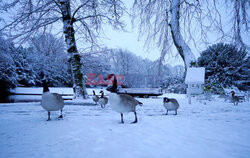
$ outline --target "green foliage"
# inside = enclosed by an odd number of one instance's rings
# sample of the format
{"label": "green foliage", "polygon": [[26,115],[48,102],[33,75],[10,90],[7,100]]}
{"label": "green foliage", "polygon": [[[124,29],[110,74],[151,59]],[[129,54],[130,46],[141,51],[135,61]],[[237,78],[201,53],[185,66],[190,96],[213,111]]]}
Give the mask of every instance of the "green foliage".
{"label": "green foliage", "polygon": [[196,61],[192,61],[191,63],[190,61],[190,67],[197,67],[197,62]]}
{"label": "green foliage", "polygon": [[205,93],[210,93],[223,94],[223,89],[220,83],[214,82],[215,83],[211,82],[206,82],[202,87]]}
{"label": "green foliage", "polygon": [[[231,44],[226,44],[220,43],[211,46],[206,49],[208,50],[203,51],[198,59],[198,66],[207,68],[206,69],[205,75],[206,79],[205,84],[206,89],[210,89],[211,92],[217,93],[221,93],[222,91],[222,87],[227,87],[236,86],[240,89],[243,89],[247,87],[247,84],[249,87],[249,82],[246,76],[247,73],[248,75],[249,67],[249,59],[246,59],[246,54],[247,54],[246,50],[242,49],[239,49],[235,46]],[[242,81],[241,83],[246,80],[245,84],[236,84],[240,82],[238,81]]]}

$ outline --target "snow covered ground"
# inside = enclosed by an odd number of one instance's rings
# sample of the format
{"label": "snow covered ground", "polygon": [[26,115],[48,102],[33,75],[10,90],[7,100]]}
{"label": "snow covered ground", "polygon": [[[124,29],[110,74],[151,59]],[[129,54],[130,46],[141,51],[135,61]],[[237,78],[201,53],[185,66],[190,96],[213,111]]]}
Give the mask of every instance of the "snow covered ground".
{"label": "snow covered ground", "polygon": [[[18,87],[14,89],[11,92],[19,95],[12,95],[8,98],[13,102],[34,102],[41,101],[41,97],[43,90],[43,88],[41,87]],[[73,88],[67,87],[49,87],[51,93],[57,93],[63,95],[62,97],[65,99],[72,99],[73,97]],[[87,88],[87,92],[89,95],[93,95],[93,90],[95,90],[96,95],[100,95],[100,91],[102,90],[106,94],[110,93],[107,91],[106,90],[105,86],[104,88]],[[22,95],[25,94],[27,95]],[[41,95],[38,95],[39,94]]]}
{"label": "snow covered ground", "polygon": [[174,95],[178,100],[180,104],[180,108],[177,116],[173,115],[164,115],[165,111],[162,104],[162,98],[155,98],[143,99],[137,98],[145,104],[137,109],[139,122],[136,124],[129,124],[135,119],[132,113],[124,115],[125,124],[119,124],[120,116],[118,113],[112,111],[108,105],[106,109],[94,105],[91,99],[84,102],[73,103],[72,101],[66,101],[66,105],[64,109],[64,119],[58,121],[59,112],[52,112],[52,121],[47,122],[47,113],[40,106],[40,102],[32,103],[20,103],[0,104],[0,158],[24,158],[33,157],[46,158],[50,157],[57,158],[133,158],[184,158],[198,158],[202,157],[213,158],[250,158],[250,107],[249,102],[239,103],[238,107],[230,103],[225,103],[223,99],[218,98],[214,101],[207,101],[206,105],[194,99],[192,101],[192,105],[187,104],[187,98],[183,95]]}

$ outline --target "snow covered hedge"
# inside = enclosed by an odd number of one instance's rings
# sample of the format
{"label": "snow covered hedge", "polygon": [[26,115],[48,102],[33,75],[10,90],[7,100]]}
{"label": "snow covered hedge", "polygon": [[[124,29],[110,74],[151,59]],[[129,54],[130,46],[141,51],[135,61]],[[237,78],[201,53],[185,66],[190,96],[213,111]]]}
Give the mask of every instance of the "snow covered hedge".
{"label": "snow covered hedge", "polygon": [[[0,75],[0,102],[5,102],[7,101],[7,97],[9,93],[9,89],[15,87],[16,83],[16,78],[15,71],[14,62],[10,54],[9,53],[10,47],[13,45],[9,45],[9,43],[2,38],[0,37]],[[7,45],[9,46],[6,46]]]}
{"label": "snow covered hedge", "polygon": [[171,93],[173,93],[186,94],[187,86],[184,81],[184,77],[171,77],[169,78],[168,79],[168,83],[166,80],[164,81],[166,85],[167,89],[166,87],[166,92]]}
{"label": "snow covered hedge", "polygon": [[15,47],[14,43],[8,42],[9,41],[0,37],[0,57],[1,61],[0,65],[1,69],[0,79],[4,78],[6,82],[10,83],[12,86],[17,84],[19,86],[41,86],[41,75],[43,72],[46,76],[50,86],[67,86],[71,85],[71,75],[69,67],[67,55],[64,48],[64,44],[62,40],[58,39],[53,36],[49,34],[41,35],[31,38],[28,48],[19,47]]}
{"label": "snow covered hedge", "polygon": [[239,89],[244,90],[249,90],[250,84],[249,73],[250,75],[250,62],[249,57],[245,56],[247,55],[247,51],[243,49],[239,49],[235,46],[231,44],[218,43],[208,47],[207,50],[203,51],[198,59],[198,66],[207,68],[206,69],[205,78],[206,78],[205,83],[205,88],[209,88],[212,92],[217,93],[221,93],[223,92],[222,87],[226,87],[237,86]]}

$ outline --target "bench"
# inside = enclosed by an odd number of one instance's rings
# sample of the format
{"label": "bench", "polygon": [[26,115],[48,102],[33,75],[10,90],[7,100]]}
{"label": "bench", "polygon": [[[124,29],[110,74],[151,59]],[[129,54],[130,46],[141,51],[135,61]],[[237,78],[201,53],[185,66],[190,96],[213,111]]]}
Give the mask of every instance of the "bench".
{"label": "bench", "polygon": [[[18,87],[16,88],[11,90],[11,95],[9,96],[9,100],[12,102],[40,102],[42,97],[43,89],[42,87]],[[57,93],[61,95],[64,100],[72,100],[73,98],[73,88],[65,87],[51,87],[49,88],[51,93]]]}
{"label": "bench", "polygon": [[148,98],[150,96],[159,96],[163,94],[162,89],[158,88],[122,88],[118,90],[118,94],[126,94],[130,95],[134,97],[137,96],[143,98],[141,97]]}

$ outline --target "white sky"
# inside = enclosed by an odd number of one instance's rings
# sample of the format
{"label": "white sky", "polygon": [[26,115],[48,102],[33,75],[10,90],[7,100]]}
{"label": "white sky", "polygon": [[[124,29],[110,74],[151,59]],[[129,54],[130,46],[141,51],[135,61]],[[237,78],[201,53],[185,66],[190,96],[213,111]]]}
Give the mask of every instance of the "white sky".
{"label": "white sky", "polygon": [[[105,32],[106,38],[101,40],[105,46],[106,45],[109,48],[120,48],[128,50],[138,56],[140,56],[144,59],[146,58],[153,61],[158,59],[159,58],[161,53],[159,48],[158,48],[152,43],[148,48],[144,46],[145,38],[146,37],[138,38],[139,32],[139,31],[137,26],[133,28],[132,27],[131,21],[127,18],[126,22],[127,24],[127,32],[119,31],[114,31],[112,28],[108,27],[105,30]],[[166,61],[167,64],[174,65],[183,65],[183,61],[179,58],[174,57],[167,60]]]}
{"label": "white sky", "polygon": [[144,57],[142,58],[147,58],[151,60],[155,60],[160,57],[160,54],[159,49],[155,48],[150,48],[152,49],[148,50],[145,48],[144,47],[144,43],[143,39],[138,40],[138,32],[137,28],[131,29],[133,28],[127,29],[128,32],[119,31],[115,31],[111,29],[105,29],[105,33],[107,37],[107,39],[103,39],[102,42],[110,48],[120,48],[128,50],[134,53],[139,56]]}
{"label": "white sky", "polygon": [[[144,40],[146,39],[139,39],[138,36],[139,35],[138,24],[135,23],[134,27],[132,27],[131,19],[130,19],[126,13],[124,17],[123,17],[123,18],[126,24],[126,31],[128,32],[118,31],[114,31],[111,27],[107,27],[103,30],[105,30],[106,39],[102,39],[103,44],[107,46],[109,48],[120,48],[128,50],[133,53],[145,59],[146,58],[151,60],[155,60],[159,58],[160,56],[160,50],[156,47],[152,46],[148,48],[144,48]],[[133,4],[133,0],[129,0],[131,1],[124,1],[125,4],[128,10],[132,7]]]}

